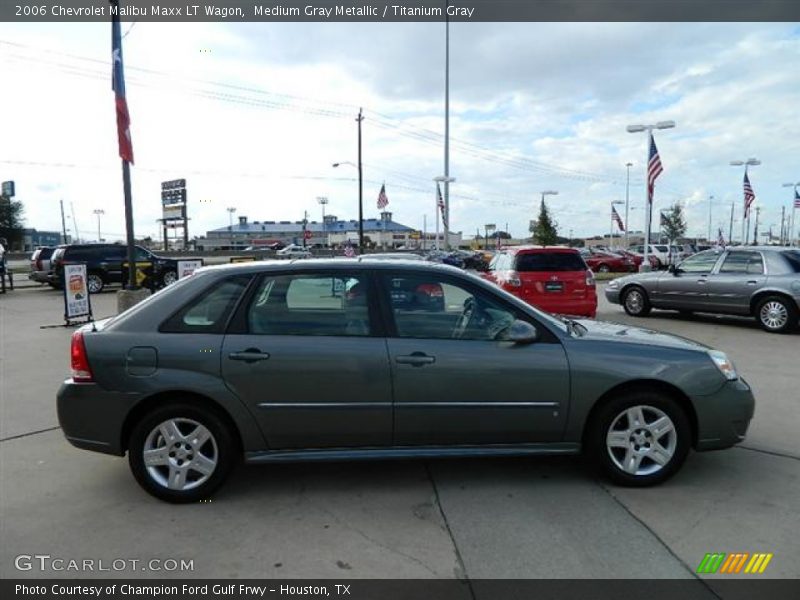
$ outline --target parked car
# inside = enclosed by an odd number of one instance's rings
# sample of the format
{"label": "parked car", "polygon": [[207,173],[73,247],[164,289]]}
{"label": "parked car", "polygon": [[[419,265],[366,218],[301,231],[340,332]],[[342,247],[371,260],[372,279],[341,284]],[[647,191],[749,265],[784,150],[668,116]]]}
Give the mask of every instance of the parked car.
{"label": "parked car", "polygon": [[425,260],[424,257],[418,254],[410,253],[404,253],[398,252],[390,253],[369,253],[362,255],[365,258],[380,260],[402,260],[421,261]]}
{"label": "parked car", "polygon": [[800,251],[777,247],[745,247],[724,251],[712,249],[695,254],[673,267],[668,272],[644,273],[622,277],[611,282],[606,286],[605,295],[610,302],[621,304],[630,316],[647,316],[653,308],[677,310],[685,314],[700,312],[752,316],[765,331],[780,333],[789,332],[797,326],[800,313]]}
{"label": "parked car", "polygon": [[[680,468],[692,446],[699,451],[726,448],[743,440],[754,411],[754,395],[725,354],[690,340],[622,325],[554,318],[474,275],[445,265],[369,260],[316,260],[289,262],[268,261],[206,267],[117,316],[79,329],[72,335],[71,375],[57,392],[58,419],[68,442],[80,448],[127,457],[134,477],[147,492],[169,502],[197,502],[216,491],[240,458],[252,464],[294,461],[458,456],[555,455],[585,453],[615,482],[636,487],[664,482]],[[442,311],[416,310],[390,294],[398,279],[403,290],[421,285],[438,286],[445,298]],[[570,260],[554,249],[542,252],[505,254],[506,258],[563,264]]]}
{"label": "parked car", "polygon": [[283,258],[307,258],[312,256],[311,251],[302,246],[294,244],[290,244],[276,251],[276,256]]}
{"label": "parked car", "polygon": [[[670,257],[669,256],[669,246],[661,244],[650,244],[648,247],[648,254],[656,257],[658,261],[658,268],[665,267],[669,264]],[[643,256],[644,252],[644,244],[630,247],[630,250]]]}
{"label": "parked car", "polygon": [[[618,249],[614,252],[616,252],[631,259],[633,261],[635,268],[634,270],[638,272],[642,263],[644,262],[644,255],[628,250]],[[658,258],[649,253],[648,258],[651,269],[658,269],[660,265]]]}
{"label": "parked car", "polygon": [[48,246],[44,246],[36,249],[31,256],[30,263],[31,270],[28,275],[28,278],[39,283],[50,283],[49,276],[51,268],[51,257],[56,247]]}
{"label": "parked car", "polygon": [[562,247],[517,246],[497,253],[490,264],[484,277],[512,294],[541,309],[552,313],[582,316],[595,318],[597,306],[596,286],[594,276],[579,253],[577,249]]}
{"label": "parked car", "polygon": [[[100,293],[108,284],[121,283],[127,279],[127,270],[123,271],[123,263],[127,262],[127,246],[120,244],[73,244],[57,246],[51,257],[51,268],[47,281],[61,290],[64,285],[64,265],[82,263],[87,264],[87,287],[90,293]],[[156,286],[167,286],[178,280],[178,259],[161,257],[140,246],[135,246],[135,262],[140,263],[150,263],[149,270]]]}
{"label": "parked car", "polygon": [[605,273],[614,272],[628,272],[636,270],[635,262],[629,257],[609,251],[599,251],[588,248],[580,248],[579,252],[581,256],[592,271]]}

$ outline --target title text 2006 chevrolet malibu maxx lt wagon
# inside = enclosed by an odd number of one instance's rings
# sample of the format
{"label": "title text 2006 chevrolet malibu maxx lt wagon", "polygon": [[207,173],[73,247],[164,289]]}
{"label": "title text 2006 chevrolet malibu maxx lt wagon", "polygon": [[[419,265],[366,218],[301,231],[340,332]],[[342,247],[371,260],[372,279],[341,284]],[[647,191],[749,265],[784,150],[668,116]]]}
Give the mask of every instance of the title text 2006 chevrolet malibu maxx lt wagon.
{"label": "title text 2006 chevrolet malibu maxx lt wagon", "polygon": [[618,484],[647,485],[662,482],[679,469],[690,448],[709,450],[729,447],[743,439],[755,408],[752,393],[725,354],[691,341],[652,331],[585,320],[561,320],[541,312],[490,283],[452,267],[417,262],[331,259],[266,262],[204,268],[116,317],[75,331],[72,341],[72,375],[58,391],[58,415],[67,439],[77,447],[128,457],[135,478],[149,493],[171,502],[197,501],[216,491],[241,456],[250,463],[377,458],[587,453]]}

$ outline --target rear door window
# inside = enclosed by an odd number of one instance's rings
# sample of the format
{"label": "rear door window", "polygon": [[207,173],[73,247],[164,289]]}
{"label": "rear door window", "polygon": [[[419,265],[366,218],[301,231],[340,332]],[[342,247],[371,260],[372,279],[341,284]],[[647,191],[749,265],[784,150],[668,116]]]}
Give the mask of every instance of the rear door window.
{"label": "rear door window", "polygon": [[566,252],[542,252],[540,253],[524,253],[516,255],[515,266],[515,270],[519,272],[558,272],[581,271],[586,270],[586,266],[583,260],[578,253]]}
{"label": "rear door window", "polygon": [[237,276],[215,285],[211,288],[203,291],[199,296],[187,304],[164,323],[159,330],[164,333],[219,333],[223,332],[229,316],[246,287],[249,280],[249,276]]}
{"label": "rear door window", "polygon": [[729,274],[763,274],[763,263],[761,255],[756,252],[747,252],[733,251],[728,254],[719,271],[720,273]]}

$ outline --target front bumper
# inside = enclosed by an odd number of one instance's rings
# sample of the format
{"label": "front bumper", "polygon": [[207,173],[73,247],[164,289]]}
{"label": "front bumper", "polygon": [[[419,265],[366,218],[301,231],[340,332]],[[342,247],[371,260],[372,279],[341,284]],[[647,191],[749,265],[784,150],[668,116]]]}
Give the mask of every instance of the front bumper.
{"label": "front bumper", "polygon": [[76,383],[69,379],[62,384],[57,395],[57,410],[59,423],[66,438],[73,445],[79,448],[120,456],[124,454],[122,435],[125,420],[130,411],[140,398],[139,394],[106,391],[93,383]]}
{"label": "front bumper", "polygon": [[611,289],[608,285],[606,285],[604,291],[605,296],[607,301],[611,303],[618,304],[620,303],[620,288],[615,288]]}
{"label": "front bumper", "polygon": [[692,398],[697,416],[698,432],[696,450],[701,451],[722,449],[730,447],[744,440],[751,420],[754,414],[755,400],[751,389],[744,379],[740,379],[728,382],[714,394],[707,396]]}

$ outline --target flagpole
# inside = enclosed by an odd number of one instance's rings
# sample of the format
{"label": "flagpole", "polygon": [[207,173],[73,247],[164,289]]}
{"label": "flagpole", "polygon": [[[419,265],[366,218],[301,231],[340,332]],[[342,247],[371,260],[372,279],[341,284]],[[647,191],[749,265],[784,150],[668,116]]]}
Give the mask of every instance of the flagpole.
{"label": "flagpole", "polygon": [[439,237],[439,215],[440,213],[438,199],[438,184],[437,187],[435,197],[435,213],[434,211],[436,224],[435,231],[435,248],[437,251],[440,250]]}
{"label": "flagpole", "polygon": [[647,128],[648,136],[647,149],[648,157],[645,163],[645,185],[646,207],[646,226],[643,259],[642,265],[645,270],[650,270],[650,265],[648,256],[649,252],[652,214],[651,198],[649,188],[649,151],[653,140],[652,128]]}

